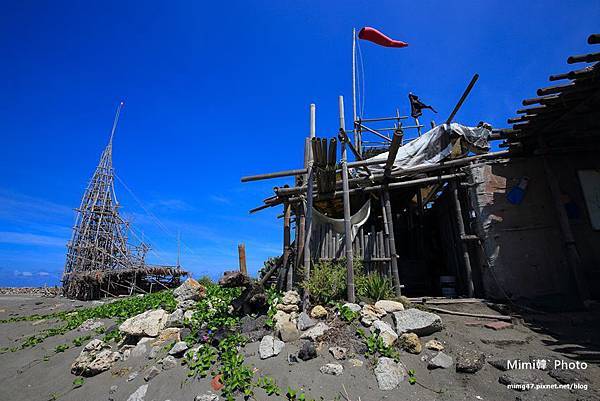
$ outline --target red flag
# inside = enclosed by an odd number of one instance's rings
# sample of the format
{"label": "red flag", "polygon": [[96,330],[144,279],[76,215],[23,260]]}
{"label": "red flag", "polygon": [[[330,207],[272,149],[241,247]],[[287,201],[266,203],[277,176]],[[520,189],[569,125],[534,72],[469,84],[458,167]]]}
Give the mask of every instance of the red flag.
{"label": "red flag", "polygon": [[373,28],[369,27],[365,27],[360,30],[358,37],[361,39],[367,40],[382,46],[387,47],[391,47],[398,48],[407,47],[409,44],[402,41],[392,39],[387,36],[379,31]]}

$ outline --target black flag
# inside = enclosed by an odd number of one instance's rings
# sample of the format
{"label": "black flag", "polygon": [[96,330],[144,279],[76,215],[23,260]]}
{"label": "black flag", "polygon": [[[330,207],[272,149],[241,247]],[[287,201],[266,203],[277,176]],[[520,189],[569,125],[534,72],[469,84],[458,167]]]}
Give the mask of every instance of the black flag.
{"label": "black flag", "polygon": [[418,96],[415,95],[411,93],[408,94],[410,95],[408,95],[411,107],[411,115],[413,118],[417,118],[422,115],[422,110],[425,109],[429,109],[433,111],[434,113],[438,112],[431,106],[425,104],[419,100]]}

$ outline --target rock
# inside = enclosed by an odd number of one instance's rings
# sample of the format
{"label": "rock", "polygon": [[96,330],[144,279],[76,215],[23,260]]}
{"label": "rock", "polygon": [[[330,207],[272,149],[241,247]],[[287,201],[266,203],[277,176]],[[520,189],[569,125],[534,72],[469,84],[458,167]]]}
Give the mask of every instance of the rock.
{"label": "rock", "polygon": [[194,310],[186,310],[183,315],[184,321],[188,321],[192,319],[195,312]]}
{"label": "rock", "polygon": [[149,385],[147,384],[146,384],[141,386],[133,393],[127,398],[127,401],[143,401],[147,391]]}
{"label": "rock", "polygon": [[509,370],[508,365],[508,360],[506,359],[495,359],[493,360],[488,360],[488,363],[497,369],[502,370],[500,371],[505,371]]}
{"label": "rock", "polygon": [[507,386],[507,388],[518,391],[527,391],[534,387],[534,383],[527,380],[523,379],[507,374],[503,374],[499,377],[498,382]]}
{"label": "rock", "polygon": [[394,312],[393,316],[396,327],[396,331],[399,335],[407,332],[414,333],[419,336],[424,336],[432,334],[443,329],[442,319],[437,315],[432,313],[413,308],[411,308],[406,310],[398,312]]}
{"label": "rock", "polygon": [[380,390],[389,391],[395,389],[405,378],[406,374],[406,370],[402,364],[394,361],[393,359],[385,357],[380,357],[374,371]]}
{"label": "rock", "polygon": [[276,325],[278,322],[289,321],[291,320],[291,315],[285,312],[278,310],[277,311],[273,317],[273,321],[274,321]]}
{"label": "rock", "polygon": [[301,336],[300,338],[306,339],[310,339],[314,341],[316,341],[318,337],[322,336],[324,334],[332,328],[326,324],[322,322],[319,322],[318,324],[304,332]]}
{"label": "rock", "polygon": [[210,392],[205,394],[196,396],[194,399],[194,401],[219,401],[219,396]]}
{"label": "rock", "polygon": [[133,381],[139,374],[139,372],[135,371],[130,374],[129,375],[127,379],[128,383],[130,381]]}
{"label": "rock", "polygon": [[360,310],[361,322],[366,326],[371,326],[374,321],[379,320],[386,315],[386,311],[380,308],[373,305],[366,305]]}
{"label": "rock", "polygon": [[289,365],[292,365],[296,363],[299,363],[299,360],[297,354],[288,354],[288,361]]}
{"label": "rock", "polygon": [[290,305],[296,305],[300,304],[301,300],[300,296],[299,295],[296,291],[292,290],[284,293],[281,303],[283,304]]}
{"label": "rock", "polygon": [[118,390],[118,386],[117,385],[113,385],[110,387],[109,394],[113,394]]}
{"label": "rock", "polygon": [[328,363],[320,368],[320,372],[323,374],[326,374],[338,376],[343,374],[343,366],[339,364],[332,363]]}
{"label": "rock", "polygon": [[150,381],[160,373],[160,368],[159,370],[156,366],[152,366],[146,373],[144,377],[145,382],[146,381]]}
{"label": "rock", "polygon": [[177,360],[174,356],[170,355],[168,355],[159,362],[160,363],[162,364],[162,369],[164,370],[168,370],[178,365],[178,361]]}
{"label": "rock", "polygon": [[294,304],[277,304],[276,307],[276,309],[287,313],[296,312],[300,311],[299,310],[299,306]]}
{"label": "rock", "polygon": [[259,354],[261,359],[266,359],[277,355],[281,352],[284,347],[284,342],[277,339],[270,335],[265,335],[262,339],[259,345]]}
{"label": "rock", "polygon": [[441,368],[446,369],[451,367],[453,363],[453,358],[446,354],[440,351],[434,357],[429,360],[428,365],[428,369],[432,369]]}
{"label": "rock", "polygon": [[181,309],[185,311],[190,310],[192,310],[196,308],[196,301],[191,300],[187,300],[187,301],[178,302],[177,307],[179,309]]}
{"label": "rock", "polygon": [[354,358],[350,358],[352,359],[349,359],[349,363],[354,367],[362,367],[364,363],[362,360]]}
{"label": "rock", "polygon": [[154,337],[158,336],[159,332],[163,329],[168,316],[167,312],[161,309],[156,310],[150,310],[125,320],[119,327],[120,331],[130,336],[138,337],[143,336]]}
{"label": "rock", "polygon": [[345,307],[347,307],[349,309],[353,312],[358,312],[363,308],[359,305],[354,303],[346,303],[342,306]]}
{"label": "rock", "polygon": [[485,355],[479,351],[473,350],[462,350],[458,352],[456,362],[456,371],[463,373],[475,373],[480,370],[483,366],[485,362]]}
{"label": "rock", "polygon": [[239,271],[228,271],[223,273],[223,277],[220,278],[218,284],[223,287],[228,288],[243,287],[247,287],[252,283],[249,277]]}
{"label": "rock", "polygon": [[390,300],[380,300],[375,303],[375,306],[384,310],[388,313],[399,312],[397,311],[402,311],[405,309],[403,304],[399,302]]}
{"label": "rock", "polygon": [[191,333],[191,331],[188,327],[180,329],[180,336],[179,334],[180,340],[185,340]]}
{"label": "rock", "polygon": [[398,338],[398,336],[389,324],[381,320],[375,320],[372,324],[371,332],[372,331],[378,332],[384,343],[388,346],[392,346]]}
{"label": "rock", "polygon": [[198,301],[204,297],[206,293],[206,288],[192,278],[188,278],[186,281],[173,291],[173,295],[178,302],[191,301]]}
{"label": "rock", "polygon": [[142,357],[147,353],[148,349],[147,345],[147,341],[139,341],[138,344],[129,351],[129,356],[133,358],[138,358]]}
{"label": "rock", "polygon": [[495,321],[493,322],[486,323],[485,322],[484,327],[495,330],[501,330],[509,328],[512,328],[513,325],[511,323],[503,321]]}
{"label": "rock", "polygon": [[153,359],[157,357],[161,349],[161,347],[157,346],[153,346],[150,351],[148,355],[148,359]]}
{"label": "rock", "polygon": [[83,332],[91,331],[104,326],[104,323],[100,321],[97,319],[89,319],[85,321],[79,326],[78,331]]}
{"label": "rock", "polygon": [[311,316],[312,318],[319,319],[325,318],[329,315],[327,311],[324,307],[320,305],[316,305],[316,306],[312,308],[310,317]]}
{"label": "rock", "polygon": [[85,346],[79,355],[74,361],[71,366],[71,373],[76,375],[93,376],[109,369],[113,363],[120,359],[120,353],[112,351],[110,345],[98,339],[94,339]]}
{"label": "rock", "polygon": [[300,348],[299,352],[298,353],[298,358],[304,361],[306,361],[317,357],[317,352],[313,342],[311,341],[304,341]]}
{"label": "rock", "polygon": [[296,325],[293,321],[290,320],[286,321],[282,321],[277,323],[275,327],[276,334],[278,334],[282,341],[287,342],[291,342],[296,340],[300,337],[300,333]]}
{"label": "rock", "polygon": [[346,359],[346,356],[348,349],[343,347],[335,346],[336,347],[331,347],[330,346],[329,351],[333,357],[337,360],[342,360]]}
{"label": "rock", "polygon": [[301,312],[298,317],[297,322],[297,327],[300,331],[304,331],[310,328],[315,326],[318,322],[310,317],[306,312]]}
{"label": "rock", "polygon": [[420,342],[419,338],[416,334],[412,333],[403,333],[399,338],[399,342],[402,348],[406,351],[410,353],[417,354],[421,353],[422,349],[422,346]]}
{"label": "rock", "polygon": [[165,325],[167,328],[178,327],[183,327],[184,314],[184,310],[182,309],[176,309],[173,313],[169,314]]}
{"label": "rock", "polygon": [[440,341],[433,339],[428,341],[425,344],[425,348],[432,350],[439,351],[440,351],[444,350],[444,346]]}
{"label": "rock", "polygon": [[562,384],[569,384],[579,382],[583,382],[587,381],[576,371],[572,370],[552,369],[548,372],[549,376],[550,376]]}
{"label": "rock", "polygon": [[247,315],[240,319],[240,332],[251,342],[255,342],[260,340],[266,335],[270,334],[270,330],[266,328],[267,315],[262,315],[254,317]]}
{"label": "rock", "polygon": [[169,350],[168,354],[174,356],[182,355],[189,347],[185,341],[180,341],[176,343],[175,343],[173,347]]}

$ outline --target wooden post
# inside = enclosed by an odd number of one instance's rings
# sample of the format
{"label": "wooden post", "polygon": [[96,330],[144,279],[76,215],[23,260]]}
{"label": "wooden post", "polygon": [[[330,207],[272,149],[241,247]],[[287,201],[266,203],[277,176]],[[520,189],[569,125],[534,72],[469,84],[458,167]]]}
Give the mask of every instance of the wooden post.
{"label": "wooden post", "polygon": [[390,252],[390,259],[393,283],[396,296],[401,296],[401,286],[399,277],[398,264],[397,260],[398,258],[394,232],[393,215],[391,207],[391,203],[388,189],[384,188],[382,191],[382,196],[386,218],[388,237]]}
{"label": "wooden post", "polygon": [[238,246],[239,266],[241,274],[242,273],[247,276],[246,256],[245,244],[241,242]]}
{"label": "wooden post", "polygon": [[[341,162],[342,168],[344,221],[345,235],[345,249],[347,268],[347,298],[349,302],[355,302],[355,292],[354,279],[353,262],[352,239],[352,230],[350,218],[350,202],[348,176],[347,155],[347,136],[343,135],[340,135],[342,143],[342,151]],[[343,100],[343,96],[339,96],[340,132],[345,132],[344,103]]]}
{"label": "wooden post", "polygon": [[[310,125],[309,138],[306,139],[306,149],[305,160],[307,160],[307,192],[305,218],[305,228],[304,259],[304,264],[303,262],[305,280],[310,279],[311,259],[311,254],[310,245],[312,230],[313,187],[313,160],[311,139],[315,138],[316,132],[316,108],[315,104],[310,104]],[[308,308],[309,294],[310,296],[308,289],[304,289],[303,302],[304,308]]]}
{"label": "wooden post", "polygon": [[580,301],[585,305],[590,298],[588,286],[584,279],[581,270],[581,262],[580,257],[564,205],[561,199],[561,193],[559,184],[555,174],[550,164],[547,156],[542,157],[546,176],[553,200],[554,206],[558,219],[559,226],[565,247],[567,259],[567,263],[572,272],[577,288]]}
{"label": "wooden post", "polygon": [[462,212],[462,210],[458,193],[458,187],[455,179],[450,182],[451,199],[453,203],[458,234],[458,240],[462,252],[466,278],[467,292],[468,297],[473,297],[474,291],[474,287],[472,275],[472,270],[468,248],[466,241],[466,235]]}
{"label": "wooden post", "polygon": [[[283,250],[284,254],[289,254],[291,251],[291,205],[288,203],[284,203],[284,227],[283,246]],[[282,268],[287,269],[286,288],[287,292],[288,291],[292,290],[293,284],[293,269],[288,262]]]}

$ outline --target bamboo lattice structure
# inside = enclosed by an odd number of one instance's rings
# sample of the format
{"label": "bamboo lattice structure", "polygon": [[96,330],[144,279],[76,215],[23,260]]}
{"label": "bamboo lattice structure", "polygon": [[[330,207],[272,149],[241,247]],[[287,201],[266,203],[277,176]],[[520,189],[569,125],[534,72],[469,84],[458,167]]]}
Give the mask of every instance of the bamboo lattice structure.
{"label": "bamboo lattice structure", "polygon": [[119,206],[114,187],[114,171],[112,163],[112,151],[114,134],[123,102],[118,107],[108,144],[101,155],[99,163],[86,189],[78,210],[71,240],[67,243],[67,254],[63,277],[63,292],[68,298],[93,299],[102,296],[138,292],[151,292],[156,286],[156,290],[178,284],[180,275],[188,274],[178,266],[151,266],[146,264],[145,259],[149,246],[142,242],[138,245],[129,244],[127,234],[130,228],[128,223],[119,214]]}

